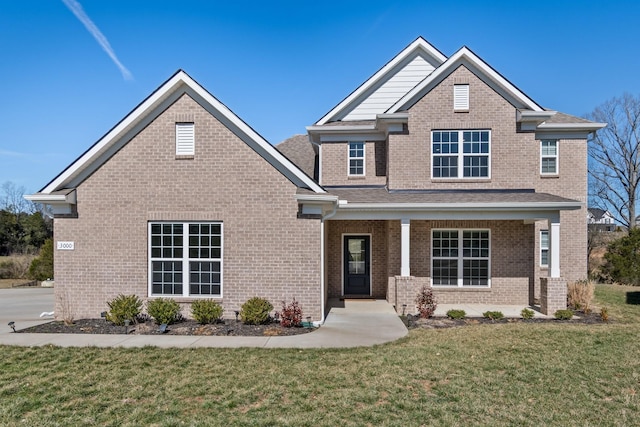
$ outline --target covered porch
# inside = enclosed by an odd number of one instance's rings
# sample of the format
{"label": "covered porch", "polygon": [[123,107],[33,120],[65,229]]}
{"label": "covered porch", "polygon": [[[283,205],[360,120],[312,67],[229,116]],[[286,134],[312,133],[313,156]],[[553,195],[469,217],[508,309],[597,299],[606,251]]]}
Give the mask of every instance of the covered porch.
{"label": "covered porch", "polygon": [[332,215],[323,217],[324,261],[324,298],[385,298],[400,314],[404,306],[408,313],[415,310],[415,297],[421,286],[432,287],[441,306],[468,304],[516,305],[522,308],[534,304],[536,257],[536,222],[543,221],[547,226],[549,238],[548,259],[548,274],[539,282],[540,312],[552,315],[557,309],[566,308],[566,282],[561,274],[560,219],[562,210],[580,209],[581,202],[526,190],[501,191],[389,191],[384,188],[367,189],[337,188],[328,190],[339,198]]}

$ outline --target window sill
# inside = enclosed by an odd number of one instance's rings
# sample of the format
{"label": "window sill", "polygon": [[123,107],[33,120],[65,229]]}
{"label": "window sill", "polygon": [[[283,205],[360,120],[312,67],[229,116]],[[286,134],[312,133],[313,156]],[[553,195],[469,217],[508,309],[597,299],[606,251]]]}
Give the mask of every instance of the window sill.
{"label": "window sill", "polygon": [[193,155],[176,155],[175,158],[177,160],[190,160],[195,158],[195,156]]}
{"label": "window sill", "polygon": [[491,291],[490,286],[465,286],[461,287],[455,286],[445,286],[431,285],[433,290],[449,292],[461,292],[459,291],[466,292],[487,292]]}
{"label": "window sill", "polygon": [[359,180],[366,179],[366,176],[364,175],[348,175],[348,180]]}
{"label": "window sill", "polygon": [[204,299],[208,299],[223,300],[222,296],[218,296],[210,295],[196,297],[192,296],[187,297],[174,295],[151,295],[147,298],[150,300],[168,298],[172,298],[178,303],[191,303],[195,301]]}
{"label": "window sill", "polygon": [[462,183],[460,182],[469,183],[487,183],[491,182],[491,178],[458,178],[454,179],[450,178],[431,178],[431,182],[436,183]]}
{"label": "window sill", "polygon": [[559,178],[559,174],[542,174],[541,173],[540,178],[545,179],[557,179]]}
{"label": "window sill", "polygon": [[471,111],[468,109],[462,109],[458,110],[454,110],[454,113],[468,113]]}

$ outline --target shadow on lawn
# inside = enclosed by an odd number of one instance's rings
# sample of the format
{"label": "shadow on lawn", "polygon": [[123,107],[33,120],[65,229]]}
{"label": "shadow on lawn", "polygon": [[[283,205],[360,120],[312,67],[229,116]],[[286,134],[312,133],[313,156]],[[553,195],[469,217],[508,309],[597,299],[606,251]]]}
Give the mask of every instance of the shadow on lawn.
{"label": "shadow on lawn", "polygon": [[640,291],[636,291],[632,292],[626,292],[626,304],[635,305],[640,305]]}

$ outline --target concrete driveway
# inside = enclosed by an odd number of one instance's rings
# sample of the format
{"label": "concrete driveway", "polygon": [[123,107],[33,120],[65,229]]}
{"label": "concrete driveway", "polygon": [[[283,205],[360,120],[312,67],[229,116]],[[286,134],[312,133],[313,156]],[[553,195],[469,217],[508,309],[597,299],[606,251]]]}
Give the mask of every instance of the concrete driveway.
{"label": "concrete driveway", "polygon": [[48,317],[40,318],[40,314],[44,312],[50,312],[54,310],[54,288],[27,287],[23,288],[0,289],[0,334],[7,334],[12,332],[11,328],[7,324],[13,320],[17,329],[22,329],[39,324],[51,321],[53,317]]}

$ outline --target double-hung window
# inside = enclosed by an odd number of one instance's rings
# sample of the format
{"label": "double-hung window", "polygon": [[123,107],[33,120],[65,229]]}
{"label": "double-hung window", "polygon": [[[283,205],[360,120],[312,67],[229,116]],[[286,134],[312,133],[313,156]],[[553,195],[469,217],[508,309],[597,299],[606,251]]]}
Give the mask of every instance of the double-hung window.
{"label": "double-hung window", "polygon": [[544,267],[548,267],[549,261],[549,234],[548,230],[540,230],[540,266]]}
{"label": "double-hung window", "polygon": [[203,296],[222,297],[222,254],[223,224],[219,222],[193,223],[189,222],[150,222],[149,227],[149,284],[151,296],[180,296],[184,297]]}
{"label": "double-hung window", "polygon": [[432,132],[432,178],[490,178],[490,154],[491,134],[490,130],[462,130],[446,131],[441,130]]}
{"label": "double-hung window", "polygon": [[554,175],[558,174],[558,140],[541,140],[541,174],[546,175]]}
{"label": "double-hung window", "polygon": [[433,286],[468,287],[490,287],[490,230],[432,230],[432,264],[431,277]]}
{"label": "double-hung window", "polygon": [[365,146],[364,142],[350,142],[349,145],[348,157],[349,161],[348,168],[348,176],[365,176]]}

